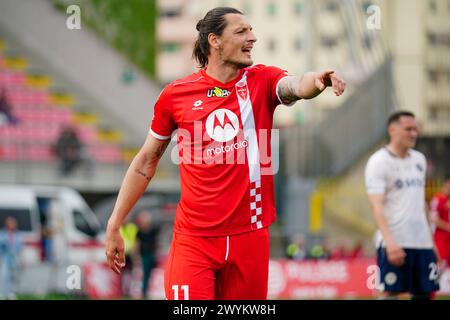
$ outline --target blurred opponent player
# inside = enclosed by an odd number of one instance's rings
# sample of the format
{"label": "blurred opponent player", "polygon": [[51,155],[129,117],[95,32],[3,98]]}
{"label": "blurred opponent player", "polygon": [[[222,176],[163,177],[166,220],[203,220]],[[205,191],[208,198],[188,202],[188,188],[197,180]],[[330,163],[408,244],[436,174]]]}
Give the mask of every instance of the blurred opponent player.
{"label": "blurred opponent player", "polygon": [[446,176],[441,191],[434,195],[430,203],[430,219],[433,224],[434,234],[434,240],[442,263],[439,269],[445,270],[446,266],[450,266],[450,176]]}
{"label": "blurred opponent player", "polygon": [[301,76],[290,76],[283,69],[261,65],[252,66],[252,49],[257,40],[247,19],[240,11],[227,7],[211,9],[197,25],[198,37],[194,47],[193,55],[199,63],[201,70],[166,86],[156,103],[150,132],[144,145],[131,164],[123,183],[107,229],[106,254],[110,268],[119,273],[124,263],[123,242],[118,230],[128,213],[146,189],[155,172],[157,164],[167,146],[174,131],[178,129],[178,144],[180,161],[181,197],[177,210],[174,225],[174,232],[165,272],[165,291],[167,299],[267,299],[269,248],[269,227],[275,220],[273,177],[270,154],[270,138],[274,110],[280,104],[291,104],[297,100],[314,98],[330,85],[337,96],[341,95],[346,87],[344,81],[331,70],[320,72],[308,72]]}
{"label": "blurred opponent player", "polygon": [[439,289],[437,260],[430,228],[425,209],[425,184],[426,160],[423,154],[413,149],[418,135],[417,123],[413,113],[405,111],[397,111],[389,117],[387,128],[390,139],[390,143],[373,154],[368,161],[365,174],[366,186],[375,220],[379,229],[376,236],[377,248],[377,260],[380,270],[380,286],[386,298],[396,298],[399,293],[407,292],[411,294],[412,299],[429,299],[432,293]]}

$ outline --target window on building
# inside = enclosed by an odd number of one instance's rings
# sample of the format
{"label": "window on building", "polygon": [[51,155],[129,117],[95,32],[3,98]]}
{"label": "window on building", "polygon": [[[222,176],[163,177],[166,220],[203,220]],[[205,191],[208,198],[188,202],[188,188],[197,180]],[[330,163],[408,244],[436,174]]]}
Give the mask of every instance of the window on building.
{"label": "window on building", "polygon": [[337,44],[337,38],[335,37],[326,36],[322,36],[321,39],[321,43],[323,47],[328,48],[332,48],[336,46]]}
{"label": "window on building", "polygon": [[436,33],[430,32],[427,35],[427,39],[428,43],[432,46],[437,46],[438,44],[438,37]]}
{"label": "window on building", "polygon": [[437,5],[436,0],[429,0],[429,8],[430,12],[435,13],[437,12]]}
{"label": "window on building", "polygon": [[297,52],[302,50],[303,42],[302,44],[302,39],[300,37],[296,37],[294,41],[294,48],[296,52],[297,50]]}
{"label": "window on building", "polygon": [[303,9],[303,5],[300,1],[296,1],[294,4],[294,13],[295,15],[300,16],[302,13]]}
{"label": "window on building", "polygon": [[447,46],[445,47],[450,47],[450,33],[446,33],[448,34],[443,34],[442,37],[442,45]]}
{"label": "window on building", "polygon": [[161,51],[167,53],[174,53],[180,50],[180,45],[177,43],[162,43],[161,46]]}
{"label": "window on building", "polygon": [[437,71],[435,70],[428,70],[428,78],[430,82],[431,83],[435,85],[439,82],[438,81],[439,76]]}
{"label": "window on building", "polygon": [[437,106],[433,105],[428,108],[428,118],[431,120],[437,120],[439,115],[439,108]]}
{"label": "window on building", "polygon": [[272,39],[268,39],[267,44],[267,48],[268,52],[273,53],[275,53],[276,49],[276,43],[275,39],[271,38]]}
{"label": "window on building", "polygon": [[444,121],[450,118],[450,105],[445,103],[441,104],[433,104],[429,106],[428,111],[428,117],[431,121],[432,120]]}
{"label": "window on building", "polygon": [[277,7],[275,3],[274,2],[270,2],[269,4],[268,2],[267,9],[267,14],[272,17],[276,15],[277,13]]}
{"label": "window on building", "polygon": [[181,8],[167,8],[163,9],[160,9],[159,14],[160,17],[171,18],[176,17],[181,15]]}
{"label": "window on building", "polygon": [[339,9],[339,5],[337,1],[333,0],[329,0],[325,2],[324,7],[323,7],[325,11],[334,12],[338,11]]}

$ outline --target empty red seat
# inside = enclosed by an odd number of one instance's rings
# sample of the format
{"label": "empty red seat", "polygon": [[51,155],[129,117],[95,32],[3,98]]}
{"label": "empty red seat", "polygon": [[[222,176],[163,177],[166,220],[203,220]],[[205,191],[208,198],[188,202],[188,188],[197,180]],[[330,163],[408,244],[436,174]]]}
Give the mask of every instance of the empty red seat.
{"label": "empty red seat", "polygon": [[41,162],[45,162],[54,161],[55,157],[54,153],[49,145],[43,145],[35,144],[37,145],[19,144],[6,144],[0,143],[0,160],[7,161],[20,161]]}
{"label": "empty red seat", "polygon": [[53,123],[57,123],[60,125],[64,125],[72,123],[73,117],[71,112],[69,109],[65,109],[52,107],[45,111],[38,108],[35,109],[25,108],[15,110],[14,115],[24,122],[31,122],[35,124],[52,122]]}
{"label": "empty red seat", "polygon": [[55,157],[53,152],[50,146],[46,145],[31,145],[25,153],[31,161],[40,162],[46,162],[51,161],[56,158]]}
{"label": "empty red seat", "polygon": [[24,73],[20,72],[15,72],[3,70],[1,70],[0,73],[0,86],[8,88],[21,87],[25,86],[26,82],[26,77]]}
{"label": "empty red seat", "polygon": [[8,100],[14,105],[47,105],[49,102],[49,96],[48,92],[43,91],[27,90],[8,90]]}
{"label": "empty red seat", "polygon": [[17,146],[13,145],[4,144],[0,144],[0,160],[8,161],[12,161],[19,160],[19,154]]}
{"label": "empty red seat", "polygon": [[0,129],[0,141],[6,141],[10,143],[15,142],[38,143],[42,143],[53,144],[56,140],[59,134],[60,130],[60,125],[57,123],[51,123],[36,125],[32,123],[22,123],[18,125],[2,127]]}
{"label": "empty red seat", "polygon": [[79,136],[81,141],[87,144],[92,144],[97,143],[97,132],[96,128],[91,126],[85,125],[81,125],[77,127],[77,131],[78,135]]}

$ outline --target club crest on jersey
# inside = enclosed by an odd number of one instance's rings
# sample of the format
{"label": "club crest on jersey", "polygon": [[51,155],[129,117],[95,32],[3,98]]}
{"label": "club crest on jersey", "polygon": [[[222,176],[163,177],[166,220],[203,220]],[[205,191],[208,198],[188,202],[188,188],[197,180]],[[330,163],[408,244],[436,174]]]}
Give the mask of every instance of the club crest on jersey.
{"label": "club crest on jersey", "polygon": [[416,163],[416,168],[421,172],[423,172],[423,167],[418,163],[417,165]]}
{"label": "club crest on jersey", "polygon": [[247,85],[246,83],[241,81],[242,82],[237,83],[236,86],[236,91],[238,96],[243,100],[247,100],[248,94],[248,90]]}
{"label": "club crest on jersey", "polygon": [[210,113],[206,121],[206,130],[208,134],[213,140],[221,142],[226,142],[231,140],[238,134],[239,128],[239,119],[235,113],[227,109],[222,108],[214,111]]}
{"label": "club crest on jersey", "polygon": [[208,98],[215,97],[224,98],[229,96],[231,92],[229,90],[220,88],[216,86],[212,89],[209,89],[207,92],[207,96]]}

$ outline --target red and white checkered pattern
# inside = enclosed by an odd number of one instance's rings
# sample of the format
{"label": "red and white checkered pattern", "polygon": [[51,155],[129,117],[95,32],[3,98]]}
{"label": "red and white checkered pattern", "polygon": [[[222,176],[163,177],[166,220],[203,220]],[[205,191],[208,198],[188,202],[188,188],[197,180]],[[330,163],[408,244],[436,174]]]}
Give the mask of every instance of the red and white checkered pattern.
{"label": "red and white checkered pattern", "polygon": [[261,195],[261,183],[259,179],[258,181],[252,182],[251,181],[250,188],[250,201],[251,221],[252,229],[260,229],[263,227],[262,224],[262,218]]}

